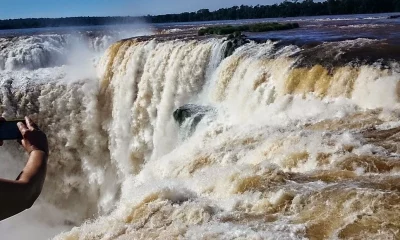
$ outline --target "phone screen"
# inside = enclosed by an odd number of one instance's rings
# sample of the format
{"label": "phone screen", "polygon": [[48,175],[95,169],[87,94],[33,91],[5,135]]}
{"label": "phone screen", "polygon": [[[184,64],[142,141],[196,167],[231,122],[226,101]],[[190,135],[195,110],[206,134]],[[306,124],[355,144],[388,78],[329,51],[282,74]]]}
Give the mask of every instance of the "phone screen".
{"label": "phone screen", "polygon": [[22,139],[22,137],[21,133],[18,128],[17,123],[20,122],[26,123],[25,122],[25,120],[14,120],[10,121],[0,122],[0,140],[13,140]]}

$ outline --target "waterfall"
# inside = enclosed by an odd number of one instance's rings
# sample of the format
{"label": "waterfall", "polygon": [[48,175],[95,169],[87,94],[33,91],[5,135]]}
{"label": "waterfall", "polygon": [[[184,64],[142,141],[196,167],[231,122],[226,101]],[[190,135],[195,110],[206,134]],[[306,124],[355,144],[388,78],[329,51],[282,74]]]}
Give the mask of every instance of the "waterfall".
{"label": "waterfall", "polygon": [[[41,201],[63,212],[65,221],[78,227],[59,235],[54,239],[266,239],[381,238],[399,238],[400,188],[398,151],[399,115],[399,69],[395,61],[389,67],[379,63],[304,64],[304,49],[291,45],[284,46],[272,41],[261,43],[251,42],[237,48],[232,55],[224,58],[228,45],[226,39],[180,40],[150,40],[128,39],[113,44],[96,64],[97,76],[85,76],[74,80],[66,79],[66,74],[48,74],[45,69],[36,70],[23,77],[18,73],[1,79],[0,109],[8,119],[31,114],[48,135],[51,149],[48,174]],[[7,143],[5,154],[22,157],[15,143]],[[173,113],[186,104],[194,105],[193,113]],[[358,39],[346,44],[357,44],[364,41]],[[194,119],[197,111],[201,111],[201,118]]]}

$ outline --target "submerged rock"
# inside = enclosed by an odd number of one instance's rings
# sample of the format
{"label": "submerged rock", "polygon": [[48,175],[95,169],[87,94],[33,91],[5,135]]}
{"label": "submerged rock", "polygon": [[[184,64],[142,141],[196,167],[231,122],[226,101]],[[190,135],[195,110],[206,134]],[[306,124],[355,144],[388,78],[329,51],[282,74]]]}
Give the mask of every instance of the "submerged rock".
{"label": "submerged rock", "polygon": [[389,19],[396,19],[400,18],[400,15],[392,15],[387,18]]}
{"label": "submerged rock", "polygon": [[225,58],[228,57],[233,54],[236,49],[250,42],[245,35],[243,35],[239,32],[238,32],[233,35],[229,35],[226,41],[228,41],[227,46],[225,50],[224,55]]}
{"label": "submerged rock", "polygon": [[207,113],[213,110],[214,109],[208,106],[204,106],[192,104],[185,104],[174,111],[173,116],[176,121],[181,125],[187,120],[192,118],[196,125],[198,124]]}
{"label": "submerged rock", "polygon": [[183,136],[183,138],[186,138],[192,135],[199,123],[203,120],[206,115],[208,115],[212,116],[214,113],[214,109],[211,107],[192,104],[185,104],[174,111],[173,116],[175,120],[179,125],[181,129]]}

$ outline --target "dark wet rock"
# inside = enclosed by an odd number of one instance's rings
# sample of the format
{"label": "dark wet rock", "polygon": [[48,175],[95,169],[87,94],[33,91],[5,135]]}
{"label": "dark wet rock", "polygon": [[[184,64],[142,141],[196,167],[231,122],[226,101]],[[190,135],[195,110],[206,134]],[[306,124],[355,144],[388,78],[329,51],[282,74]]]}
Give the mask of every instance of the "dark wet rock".
{"label": "dark wet rock", "polygon": [[387,18],[389,19],[395,19],[400,18],[400,15],[392,15]]}
{"label": "dark wet rock", "polygon": [[225,50],[224,56],[225,58],[231,56],[237,48],[238,48],[250,42],[245,35],[244,35],[239,32],[235,32],[234,34],[229,35],[226,41],[228,41],[227,46]]}
{"label": "dark wet rock", "polygon": [[214,108],[208,106],[204,106],[192,104],[186,104],[174,111],[173,116],[175,120],[180,126],[180,137],[183,139],[190,137],[195,131],[199,123],[206,117],[208,119],[212,118],[215,114]]}
{"label": "dark wet rock", "polygon": [[300,52],[295,54],[301,58],[298,63],[298,67],[307,67],[319,64],[324,66],[330,68],[348,65],[358,66],[365,65],[371,65],[375,63],[381,63],[382,66],[390,66],[392,61],[400,61],[400,46],[386,43],[385,41],[369,40],[361,40],[357,39],[355,40],[339,42],[325,43],[314,46],[306,47]]}
{"label": "dark wet rock", "polygon": [[192,104],[185,104],[174,111],[173,116],[176,121],[179,125],[182,125],[185,121],[189,119],[193,119],[193,123],[196,125],[202,120],[205,115],[213,110],[214,109],[208,106],[203,106]]}

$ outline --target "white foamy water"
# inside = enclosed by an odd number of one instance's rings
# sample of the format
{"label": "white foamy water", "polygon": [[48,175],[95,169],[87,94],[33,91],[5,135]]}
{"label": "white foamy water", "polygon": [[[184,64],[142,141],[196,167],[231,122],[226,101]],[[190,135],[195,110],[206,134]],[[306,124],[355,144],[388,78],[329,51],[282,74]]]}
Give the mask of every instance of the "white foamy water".
{"label": "white foamy water", "polygon": [[[9,118],[32,114],[49,137],[51,151],[47,179],[43,194],[34,208],[13,219],[0,223],[0,234],[8,234],[8,239],[20,239],[30,235],[41,239],[59,234],[54,239],[330,239],[369,237],[375,239],[395,239],[399,237],[399,168],[396,135],[399,131],[398,89],[400,78],[397,69],[383,69],[376,65],[326,67],[319,65],[304,67],[297,66],[302,50],[295,46],[278,47],[272,42],[247,44],[237,49],[231,57],[223,58],[229,44],[222,39],[161,41],[155,39],[147,41],[125,40],[111,45],[99,61],[88,60],[97,66],[80,72],[79,64],[12,72],[9,67],[1,71],[1,111]],[[213,109],[188,133],[172,116],[176,109],[189,102]],[[24,162],[16,144],[11,143],[3,148],[4,159],[18,158],[17,163],[7,160],[1,172],[12,178]],[[38,219],[31,226],[29,219]],[[192,123],[191,115],[186,121]],[[15,230],[17,223],[21,230]]]}
{"label": "white foamy water", "polygon": [[[85,156],[96,154],[102,158],[109,160],[109,153],[104,154],[102,148],[106,149],[107,141],[100,144],[96,143],[103,137],[98,137],[99,129],[94,130],[92,139],[86,139],[88,145],[98,146],[79,153],[75,151],[81,143],[78,132],[83,133],[79,126],[83,126],[82,121],[87,121],[88,125],[87,132],[91,131],[97,127],[90,109],[85,109],[96,104],[96,96],[99,82],[96,67],[101,56],[110,44],[123,36],[130,36],[141,35],[150,33],[142,30],[133,33],[123,32],[112,35],[85,36],[81,34],[45,34],[41,35],[0,38],[0,70],[2,113],[8,119],[19,118],[27,114],[32,114],[45,121],[42,126],[50,137],[51,130],[55,137],[49,142],[62,147],[55,150],[57,158],[48,174],[56,177],[48,181],[50,185],[32,209],[0,223],[0,235],[6,239],[24,239],[28,237],[32,239],[47,239],[78,224],[87,218],[94,216],[101,212],[106,212],[113,208],[117,188],[108,193],[108,185],[116,186],[119,182],[104,183],[104,176],[116,177],[114,173],[97,173],[95,169],[102,169],[107,167],[99,161],[95,166],[85,160]],[[23,167],[26,158],[17,144],[11,142],[5,144],[2,154],[2,166],[0,172],[2,178],[15,179]],[[74,210],[65,208],[68,204]],[[53,181],[58,178],[61,182]],[[87,170],[89,174],[82,174]]]}

